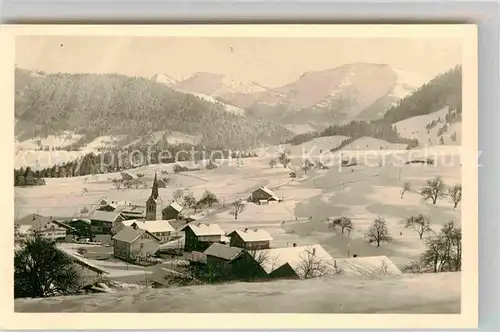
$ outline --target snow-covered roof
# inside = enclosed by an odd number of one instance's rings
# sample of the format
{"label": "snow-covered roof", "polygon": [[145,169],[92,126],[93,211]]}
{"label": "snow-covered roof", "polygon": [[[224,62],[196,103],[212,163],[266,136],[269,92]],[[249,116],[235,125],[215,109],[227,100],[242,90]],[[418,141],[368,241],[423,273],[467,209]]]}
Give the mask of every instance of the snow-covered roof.
{"label": "snow-covered roof", "polygon": [[396,266],[388,257],[384,256],[373,256],[369,257],[361,257],[349,258],[337,259],[336,262],[338,268],[342,269],[342,275],[356,276],[375,275],[379,274],[386,275],[401,275],[402,273]]}
{"label": "snow-covered roof", "polygon": [[182,228],[181,231],[185,230],[188,226],[194,232],[196,236],[201,236],[220,235],[225,235],[225,233],[220,227],[218,224],[209,224],[195,223],[191,223]]}
{"label": "snow-covered roof", "polygon": [[175,232],[174,228],[171,225],[168,221],[164,220],[154,220],[141,222],[136,220],[136,223],[139,228],[144,229],[150,232],[150,233],[165,232]]}
{"label": "snow-covered roof", "polygon": [[145,229],[138,227],[137,229],[133,227],[129,226],[126,226],[116,234],[114,235],[112,239],[115,240],[128,243],[132,243],[146,232],[157,240],[159,241],[159,239],[155,236]]}
{"label": "snow-covered roof", "polygon": [[62,251],[68,256],[77,264],[84,266],[89,269],[94,271],[98,273],[107,274],[109,274],[109,272],[89,262],[89,261],[78,254],[73,252],[72,251],[62,247],[57,247]]}
{"label": "snow-covered roof", "polygon": [[262,187],[261,187],[254,191],[261,190],[268,194],[272,197],[277,200],[279,200],[279,198],[273,191],[268,188],[264,186]]}
{"label": "snow-covered roof", "polygon": [[212,256],[224,259],[230,261],[237,257],[243,250],[242,248],[234,247],[230,247],[230,246],[217,243],[214,243],[204,251],[204,254],[208,256]]}
{"label": "snow-covered roof", "polygon": [[120,212],[114,211],[110,212],[106,211],[102,211],[96,210],[91,214],[90,219],[92,220],[107,221],[112,222],[116,220],[116,219],[120,214]]}
{"label": "snow-covered roof", "polygon": [[169,206],[176,210],[176,211],[181,212],[183,209],[183,207],[179,204],[176,202],[172,202]]}
{"label": "snow-covered roof", "polygon": [[231,237],[235,232],[243,241],[248,242],[265,241],[269,241],[273,240],[273,239],[270,234],[266,231],[262,229],[246,229],[242,230],[235,230],[228,235]]}
{"label": "snow-covered roof", "polygon": [[267,273],[271,273],[278,268],[288,263],[293,270],[300,276],[301,271],[301,267],[305,265],[312,255],[326,266],[333,268],[334,263],[334,259],[327,253],[321,245],[316,244],[314,245],[301,246],[293,247],[277,248],[260,250],[256,251],[257,257],[263,257],[258,259],[258,262]]}

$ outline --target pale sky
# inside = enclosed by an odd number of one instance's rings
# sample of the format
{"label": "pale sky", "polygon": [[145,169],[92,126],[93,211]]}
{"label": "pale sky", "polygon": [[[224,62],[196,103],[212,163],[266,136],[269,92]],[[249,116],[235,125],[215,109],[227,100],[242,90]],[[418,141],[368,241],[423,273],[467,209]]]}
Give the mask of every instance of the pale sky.
{"label": "pale sky", "polygon": [[461,63],[461,41],[457,39],[416,39],[402,38],[398,39],[376,38],[206,38],[190,37],[94,37],[38,36],[21,36],[16,38],[16,65],[21,68],[43,70],[47,72],[90,73],[116,73],[125,75],[150,77],[157,73],[164,73],[178,80],[185,79],[197,72],[208,72],[224,74],[235,79],[245,81],[251,80],[269,87],[279,86],[299,78],[304,72],[331,69],[347,63],[364,62],[389,64],[405,71],[416,75],[424,81],[428,81],[438,74],[456,65]]}

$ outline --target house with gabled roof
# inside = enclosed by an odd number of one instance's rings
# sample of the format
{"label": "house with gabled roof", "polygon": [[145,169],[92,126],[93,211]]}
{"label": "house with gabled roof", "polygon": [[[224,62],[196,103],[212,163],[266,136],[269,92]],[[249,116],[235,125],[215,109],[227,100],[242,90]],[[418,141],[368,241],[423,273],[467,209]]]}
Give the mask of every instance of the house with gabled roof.
{"label": "house with gabled roof", "polygon": [[123,229],[124,227],[133,226],[135,225],[140,228],[148,231],[152,234],[159,238],[161,243],[167,242],[172,235],[175,231],[175,230],[168,221],[164,220],[144,221],[146,220],[127,220],[117,223],[113,230],[117,233]]}
{"label": "house with gabled roof", "polygon": [[220,243],[224,241],[225,237],[225,232],[221,229],[219,225],[215,224],[191,223],[184,226],[180,231],[185,233],[185,242],[184,251],[203,251],[207,249],[211,244],[216,243]]}
{"label": "house with gabled roof", "polygon": [[91,222],[91,232],[94,234],[111,234],[114,223],[122,221],[126,219],[121,215],[121,212],[115,211],[101,211],[97,210],[92,213],[88,218]]}
{"label": "house with gabled roof", "polygon": [[249,250],[253,250],[270,249],[270,243],[273,239],[271,235],[266,231],[262,229],[250,229],[246,228],[242,230],[235,230],[228,234],[228,236],[230,239],[230,247],[237,247]]}
{"label": "house with gabled roof", "polygon": [[167,220],[179,219],[178,218],[183,208],[181,205],[174,201],[171,204],[162,210],[162,219]]}
{"label": "house with gabled roof", "polygon": [[128,261],[133,260],[138,257],[148,257],[153,255],[158,251],[160,243],[160,239],[146,230],[138,227],[137,225],[125,226],[122,230],[113,236],[113,252],[115,257]]}
{"label": "house with gabled roof", "polygon": [[252,192],[251,197],[252,202],[257,203],[255,204],[260,204],[272,202],[279,202],[280,200],[278,196],[271,190],[268,188],[264,186],[262,186]]}
{"label": "house with gabled roof", "polygon": [[230,246],[218,243],[214,243],[203,252],[206,257],[207,271],[211,276],[212,278],[223,279],[232,279],[231,267],[230,263],[235,259],[242,253],[244,249]]}

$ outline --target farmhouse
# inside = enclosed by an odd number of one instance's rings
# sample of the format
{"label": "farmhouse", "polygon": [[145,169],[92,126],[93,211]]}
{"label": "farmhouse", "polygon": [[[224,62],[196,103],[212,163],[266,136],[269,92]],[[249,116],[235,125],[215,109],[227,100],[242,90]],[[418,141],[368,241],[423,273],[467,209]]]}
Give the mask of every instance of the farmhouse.
{"label": "farmhouse", "polygon": [[259,204],[261,204],[276,201],[274,202],[279,202],[280,200],[278,196],[272,191],[266,187],[261,187],[252,192],[251,198],[252,202]]}
{"label": "farmhouse", "polygon": [[243,248],[232,247],[218,243],[213,243],[204,253],[206,256],[206,262],[208,271],[213,277],[227,279],[232,279],[231,270],[231,266],[229,263],[239,256],[243,252]]}
{"label": "farmhouse", "polygon": [[163,220],[169,220],[178,219],[180,213],[183,209],[183,207],[179,204],[175,202],[172,202],[171,204],[164,209],[163,210],[162,216]]}
{"label": "farmhouse", "polygon": [[101,206],[96,210],[100,211],[115,212],[120,212],[126,221],[127,220],[139,218],[145,218],[145,211],[146,207],[128,202],[118,202],[112,201],[111,203],[107,203]]}
{"label": "farmhouse", "polygon": [[217,224],[204,224],[199,223],[195,224],[189,224],[182,228],[181,231],[185,232],[185,242],[184,251],[203,251],[207,249],[210,245],[214,243],[218,243],[222,242],[224,237],[225,233]]}
{"label": "farmhouse", "polygon": [[152,256],[159,249],[160,239],[150,233],[146,230],[142,229],[136,225],[134,226],[128,226],[123,228],[120,232],[112,237],[114,245],[113,252],[115,257],[128,261],[133,260],[137,257],[145,257]]}
{"label": "farmhouse", "polygon": [[114,223],[125,220],[125,219],[120,212],[112,211],[114,212],[100,211],[94,211],[89,218],[91,222],[91,232],[94,234],[111,234],[112,226],[113,228]]}
{"label": "farmhouse", "polygon": [[128,220],[127,220],[120,222],[114,228],[115,232],[120,232],[123,228],[133,226],[135,225],[141,229],[146,230],[155,236],[159,239],[161,243],[167,242],[172,235],[175,231],[168,221],[159,220],[157,221]]}
{"label": "farmhouse", "polygon": [[33,235],[35,232],[42,236],[42,237],[55,240],[56,239],[65,239],[68,227],[61,222],[50,217],[46,217],[41,215],[35,214],[31,214],[15,222],[15,237],[25,237]]}
{"label": "farmhouse", "polygon": [[243,230],[236,230],[228,234],[228,236],[230,239],[230,243],[231,247],[237,247],[249,250],[253,250],[270,249],[270,242],[273,238],[265,230],[259,229],[250,229],[246,228]]}
{"label": "farmhouse", "polygon": [[92,233],[91,230],[91,220],[87,219],[74,218],[66,222],[66,224],[76,230],[77,237],[78,236],[83,236],[90,237]]}

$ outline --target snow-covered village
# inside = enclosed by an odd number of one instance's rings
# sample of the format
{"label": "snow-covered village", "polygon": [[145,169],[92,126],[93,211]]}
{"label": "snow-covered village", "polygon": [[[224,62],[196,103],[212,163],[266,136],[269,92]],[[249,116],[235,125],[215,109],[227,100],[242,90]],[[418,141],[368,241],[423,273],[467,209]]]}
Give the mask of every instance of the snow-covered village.
{"label": "snow-covered village", "polygon": [[[15,146],[14,295],[16,312],[249,312],[272,313],[460,313],[462,256],[461,208],[462,204],[462,73],[460,44],[452,40],[385,40],[376,48],[370,40],[370,52],[359,52],[362,42],[336,40],[328,43],[311,40],[278,39],[260,44],[258,40],[194,38],[187,40],[135,38],[43,36],[17,38],[15,83]],[[406,49],[408,54],[389,54],[392,49]],[[300,49],[307,49],[310,55],[303,57]],[[425,69],[419,54],[425,54]],[[147,61],[138,62],[147,52]],[[103,61],[106,53],[113,61]]]}

